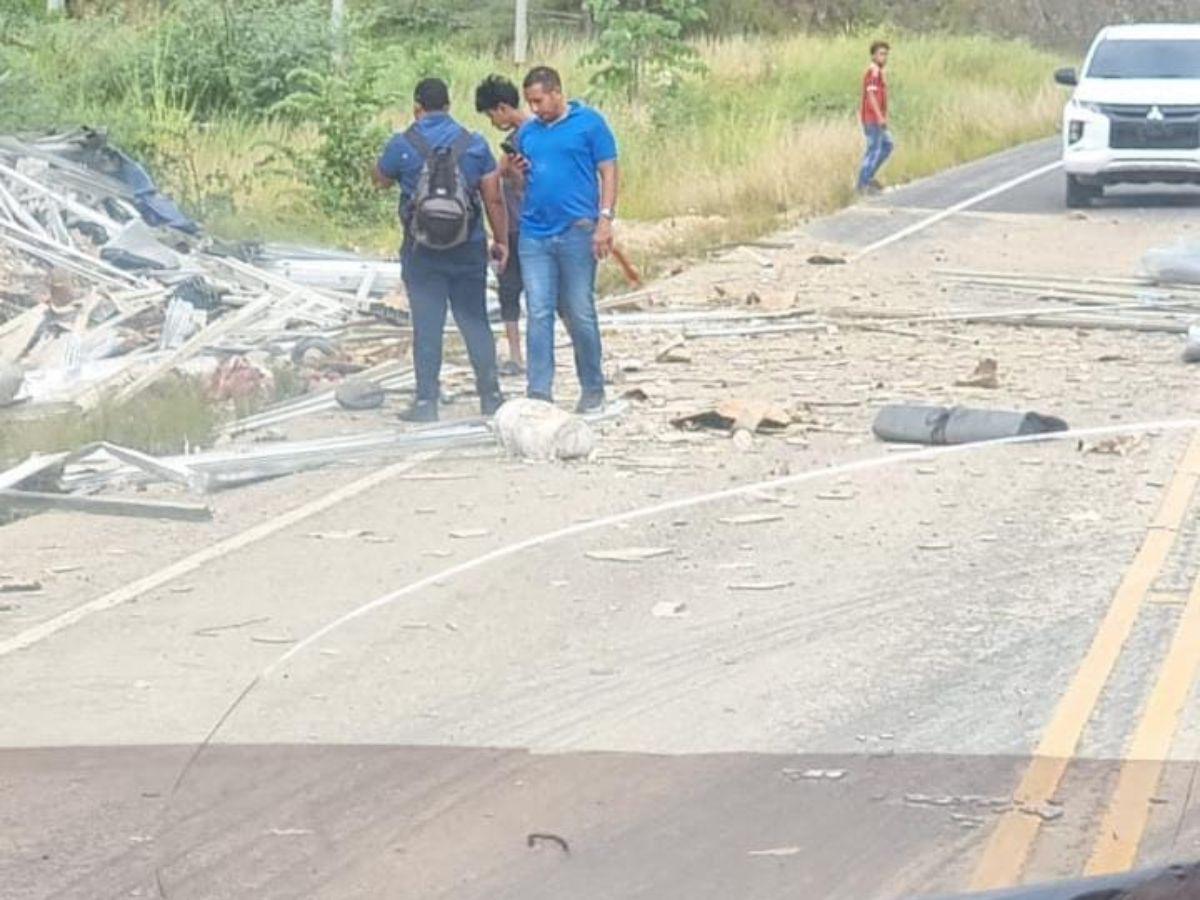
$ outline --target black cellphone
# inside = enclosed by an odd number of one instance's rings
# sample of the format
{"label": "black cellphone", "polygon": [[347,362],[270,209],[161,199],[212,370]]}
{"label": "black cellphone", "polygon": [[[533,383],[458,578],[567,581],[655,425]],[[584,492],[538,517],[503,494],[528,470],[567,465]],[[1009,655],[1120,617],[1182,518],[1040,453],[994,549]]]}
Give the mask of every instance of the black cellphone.
{"label": "black cellphone", "polygon": [[511,136],[505,138],[500,145],[500,149],[506,154],[512,156],[519,155],[519,151],[514,142]]}

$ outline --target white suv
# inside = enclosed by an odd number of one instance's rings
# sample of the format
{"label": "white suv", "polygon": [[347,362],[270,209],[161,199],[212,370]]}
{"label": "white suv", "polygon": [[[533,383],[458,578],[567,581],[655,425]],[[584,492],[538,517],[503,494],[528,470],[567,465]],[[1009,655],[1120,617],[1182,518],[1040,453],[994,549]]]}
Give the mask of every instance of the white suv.
{"label": "white suv", "polygon": [[1073,69],[1061,69],[1054,76],[1059,83],[1076,87],[1064,111],[1063,128],[1064,162],[1067,175],[1067,206],[1083,207],[1102,196],[1105,185],[1121,183],[1200,183],[1200,25],[1116,25],[1100,31],[1089,52],[1080,78]]}

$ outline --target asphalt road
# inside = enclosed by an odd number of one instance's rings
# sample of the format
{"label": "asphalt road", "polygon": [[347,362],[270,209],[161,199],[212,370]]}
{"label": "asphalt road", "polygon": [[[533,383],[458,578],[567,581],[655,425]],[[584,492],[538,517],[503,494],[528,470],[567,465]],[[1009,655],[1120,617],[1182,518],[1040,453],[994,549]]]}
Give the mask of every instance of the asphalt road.
{"label": "asphalt road", "polygon": [[[850,247],[862,247],[948,208],[1054,162],[1061,156],[1059,139],[1053,138],[1019,147],[918,182],[886,191],[882,196],[810,225],[807,230],[814,236]],[[1133,227],[1148,218],[1186,223],[1200,210],[1200,189],[1183,186],[1115,186],[1085,215],[1111,215]],[[970,207],[969,214],[993,214],[1059,216],[1065,212],[1065,174],[1056,169]],[[953,224],[962,228],[961,218]]]}
{"label": "asphalt road", "polygon": [[[1129,458],[1081,454],[1075,442],[977,451],[919,461],[873,449],[886,462],[872,471],[828,470],[819,478],[604,526],[604,516],[746,481],[736,462],[679,474],[462,463],[445,478],[386,485],[327,513],[290,544],[256,546],[180,584],[90,618],[0,662],[0,892],[7,898],[604,898],[898,898],[966,889],[982,868],[1001,873],[1013,853],[990,845],[1006,826],[1031,835],[1018,879],[1078,876],[1092,853],[1118,783],[1129,777],[1130,734],[1161,737],[1156,703],[1183,710],[1143,809],[1139,865],[1200,855],[1200,819],[1191,802],[1200,744],[1200,713],[1189,668],[1200,526],[1192,502],[1200,461],[1185,432],[1163,432]],[[820,240],[860,247],[1046,163],[1053,149],[1043,142],[901,189],[808,228]],[[1061,173],[1052,173],[911,238],[917,244],[1028,217],[1059,217],[1064,246],[1075,223],[1061,214]],[[1137,201],[1120,198],[1088,215],[1173,224],[1195,216],[1185,191]],[[352,621],[281,664],[289,646],[348,611],[427,577],[429,584]],[[1039,794],[1034,748],[1061,747],[1074,722],[1080,726],[1064,776]],[[564,533],[477,569],[452,569],[476,552],[590,522],[594,530]],[[1185,405],[1143,371],[1101,375],[1154,394],[1153,415]],[[593,559],[589,551],[661,547],[663,554],[632,564]],[[898,350],[893,365],[935,366],[943,344]],[[1055,354],[1099,355],[1069,334],[1034,363],[1049,369]],[[770,364],[771,344],[743,348],[746,371]],[[868,375],[832,358],[846,384]],[[1103,679],[1086,665],[1095,653],[1113,666]],[[784,444],[773,476],[792,473]],[[794,336],[783,352],[813,352]]]}

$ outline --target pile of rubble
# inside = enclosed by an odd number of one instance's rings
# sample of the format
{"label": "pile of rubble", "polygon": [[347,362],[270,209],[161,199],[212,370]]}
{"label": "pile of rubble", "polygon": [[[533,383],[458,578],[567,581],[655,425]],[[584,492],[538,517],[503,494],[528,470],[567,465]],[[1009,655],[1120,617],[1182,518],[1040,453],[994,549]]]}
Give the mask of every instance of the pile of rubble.
{"label": "pile of rubble", "polygon": [[[345,340],[356,319],[379,323],[371,314],[373,299],[396,290],[399,266],[333,253],[223,244],[210,238],[157,189],[143,169],[96,132],[84,131],[36,141],[0,137],[0,263],[6,275],[0,294],[0,363],[3,367],[0,403],[71,403],[88,410],[105,398],[126,402],[171,371],[207,378],[216,400],[261,391],[275,361],[291,362],[313,352],[338,374],[363,368],[397,351],[398,335],[374,330],[374,345]],[[352,359],[339,349],[351,344],[360,350]]]}

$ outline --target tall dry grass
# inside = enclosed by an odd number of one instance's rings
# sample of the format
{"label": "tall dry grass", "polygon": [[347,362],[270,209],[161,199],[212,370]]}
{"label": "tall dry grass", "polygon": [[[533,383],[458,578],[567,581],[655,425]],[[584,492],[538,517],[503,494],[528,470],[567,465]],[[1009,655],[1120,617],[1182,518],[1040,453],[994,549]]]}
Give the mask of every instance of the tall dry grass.
{"label": "tall dry grass", "polygon": [[[709,71],[674,95],[632,104],[623,101],[599,102],[620,138],[623,170],[622,217],[641,220],[704,216],[703,241],[764,232],[791,219],[828,212],[849,203],[863,140],[856,119],[861,75],[867,62],[864,35],[797,35],[776,38],[744,37],[708,41],[698,46]],[[896,39],[890,76],[893,127],[898,149],[885,174],[886,180],[900,183],[1054,131],[1063,97],[1049,79],[1056,60],[1026,44],[979,37],[901,35]],[[242,187],[234,213],[219,217],[218,228],[242,237],[255,233],[311,240],[332,240],[381,251],[395,246],[394,227],[335,228],[315,211],[310,194],[293,172],[269,170],[270,146],[311,141],[311,132],[278,124],[233,121],[213,124],[197,134],[191,152],[201,176],[219,175]],[[458,118],[498,142],[499,136],[472,108],[473,85],[493,70],[520,77],[507,62],[445,48],[431,64],[451,82]],[[403,128],[410,112],[404,98],[418,75],[417,61],[399,53],[387,63],[383,81],[399,98],[384,115],[390,125]],[[537,47],[536,60],[558,66],[575,94],[586,88],[586,71],[577,63],[584,50],[577,42],[558,42]],[[723,234],[715,234],[712,216],[729,223]]]}

